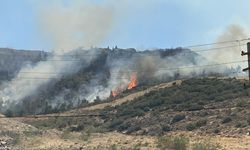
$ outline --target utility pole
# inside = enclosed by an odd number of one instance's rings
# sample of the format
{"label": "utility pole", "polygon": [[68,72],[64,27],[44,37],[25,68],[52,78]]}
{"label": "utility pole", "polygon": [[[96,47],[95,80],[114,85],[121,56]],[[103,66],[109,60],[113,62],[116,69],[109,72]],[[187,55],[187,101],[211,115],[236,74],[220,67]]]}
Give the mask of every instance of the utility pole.
{"label": "utility pole", "polygon": [[[248,42],[247,45],[247,52],[242,51],[241,54],[242,56],[247,55],[248,55],[248,67],[242,70],[244,71],[248,71],[249,82],[248,87],[250,86],[250,42]],[[244,85],[245,89],[247,87],[245,83]]]}

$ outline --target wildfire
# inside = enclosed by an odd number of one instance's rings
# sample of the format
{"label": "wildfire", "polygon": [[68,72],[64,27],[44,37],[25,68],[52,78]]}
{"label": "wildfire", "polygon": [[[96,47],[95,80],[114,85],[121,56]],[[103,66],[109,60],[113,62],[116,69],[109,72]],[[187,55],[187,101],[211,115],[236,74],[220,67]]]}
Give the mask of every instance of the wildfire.
{"label": "wildfire", "polygon": [[118,93],[116,90],[112,90],[111,92],[111,96],[114,97],[115,97],[119,94]]}
{"label": "wildfire", "polygon": [[131,76],[130,83],[128,84],[128,88],[126,89],[131,89],[136,87],[137,85],[137,74],[135,73],[134,72]]}
{"label": "wildfire", "polygon": [[119,85],[110,92],[110,97],[116,97],[116,96],[127,88],[128,90],[132,89],[136,87],[138,83],[137,78],[137,74],[135,73],[133,73],[130,78],[130,81],[127,87],[125,87],[127,86],[123,84]]}

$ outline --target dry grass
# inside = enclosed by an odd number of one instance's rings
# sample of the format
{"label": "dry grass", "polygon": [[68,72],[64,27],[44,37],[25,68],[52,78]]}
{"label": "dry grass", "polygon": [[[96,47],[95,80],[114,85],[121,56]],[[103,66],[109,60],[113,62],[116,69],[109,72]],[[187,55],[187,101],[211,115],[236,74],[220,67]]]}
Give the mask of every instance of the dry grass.
{"label": "dry grass", "polygon": [[[70,138],[65,139],[60,136],[51,134],[49,135],[38,136],[31,138],[22,139],[19,145],[18,145],[13,149],[18,149],[23,148],[21,149],[44,150],[56,150],[60,149],[63,150],[65,149],[78,150],[81,148],[90,150],[99,149],[105,150],[116,149],[121,150],[119,149],[129,150],[133,149],[148,150],[158,150],[162,147],[159,147],[159,138],[155,136],[137,136],[127,135],[119,133],[113,132],[107,133],[99,133],[91,134],[87,141],[80,138],[82,133],[71,133]],[[197,150],[194,148],[201,148],[211,150],[221,149],[226,150],[245,150],[249,148],[250,144],[250,137],[243,136],[239,137],[202,136],[195,136],[190,132],[184,133],[179,134],[171,135],[174,137],[173,140],[179,137],[184,137],[189,139],[190,143],[186,146],[187,150]],[[171,139],[169,144],[164,146],[171,146]],[[172,136],[168,135],[167,138]]]}
{"label": "dry grass", "polygon": [[[93,149],[100,149],[104,150],[115,149],[133,149],[150,150],[159,149],[157,147],[158,137],[154,136],[144,136],[128,135],[120,133],[115,132],[101,133],[93,133],[89,134],[78,132],[74,132],[66,133],[62,131],[55,130],[49,130],[45,131],[39,130],[29,125],[10,119],[1,119],[0,123],[1,131],[7,131],[15,133],[20,135],[19,142],[15,145],[14,145],[13,149],[21,149],[44,150],[57,150],[59,149],[64,150],[68,149],[75,150],[73,149],[79,150],[80,148],[92,150]],[[216,143],[220,145],[220,149],[231,150],[237,149],[238,150],[244,150],[249,149],[250,145],[250,136],[240,136],[230,137],[224,136],[202,135],[198,135],[194,132],[174,132],[176,133],[171,133],[167,136],[181,137],[185,137],[189,139],[191,143],[196,143],[200,141],[211,141],[212,143]],[[88,134],[87,140],[83,138]],[[23,134],[28,131],[29,131],[29,134]]]}
{"label": "dry grass", "polygon": [[152,87],[145,90],[134,93],[129,95],[122,98],[117,99],[111,102],[103,103],[88,107],[80,109],[74,110],[72,110],[65,113],[67,114],[71,114],[80,113],[84,111],[90,111],[104,109],[106,107],[110,107],[108,106],[114,107],[122,104],[126,102],[131,101],[137,98],[142,96],[146,93],[153,91],[154,91],[165,88],[174,86],[178,86],[181,85],[182,81],[181,80],[177,80],[175,81],[170,82],[166,83],[163,83]]}

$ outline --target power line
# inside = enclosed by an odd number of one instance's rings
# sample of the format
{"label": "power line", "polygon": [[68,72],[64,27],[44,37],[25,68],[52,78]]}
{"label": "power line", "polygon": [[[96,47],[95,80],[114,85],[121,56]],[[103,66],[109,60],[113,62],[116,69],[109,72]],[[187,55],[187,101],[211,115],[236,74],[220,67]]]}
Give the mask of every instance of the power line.
{"label": "power line", "polygon": [[249,61],[247,60],[241,60],[243,61],[239,61],[227,62],[215,64],[205,65],[196,66],[192,66],[177,68],[170,68],[166,70],[175,70],[184,69],[195,68],[199,67],[197,68],[203,67],[201,68],[206,67],[212,67],[217,66],[230,64],[234,64]]}
{"label": "power line", "polygon": [[191,48],[196,47],[209,46],[219,44],[234,43],[234,42],[237,43],[235,42],[249,41],[250,39],[250,38],[246,38],[244,39],[232,40],[217,42],[211,43],[201,44],[186,46],[183,47],[186,48]]}
{"label": "power line", "polygon": [[61,117],[65,118],[72,117],[78,118],[76,117],[84,117],[88,116],[87,117],[91,116],[94,117],[102,116],[106,116],[108,115],[100,114],[83,114],[79,115],[35,115],[19,116],[8,117],[4,116],[0,116],[0,118],[63,118]]}
{"label": "power line", "polygon": [[[212,48],[199,50],[195,50],[188,52],[186,51],[181,53],[187,53],[198,52],[202,52],[218,50],[223,50],[224,48],[224,50],[228,48],[233,48],[245,45],[246,44],[242,44],[238,45],[228,46]],[[192,48],[196,47],[207,46],[211,45],[227,43],[238,42],[248,40],[250,40],[250,38],[246,39],[236,40],[220,42],[215,43],[203,44],[190,46],[182,47],[185,48]],[[86,56],[96,56],[102,53],[94,54],[81,54],[78,53],[74,54],[66,54],[62,55],[52,54],[48,56],[59,56],[64,57],[69,56],[73,57]],[[70,61],[68,62],[73,61],[83,61],[80,59],[53,59],[55,60],[51,59],[46,59],[44,60],[40,60],[43,61]],[[5,54],[1,52],[0,51],[0,55],[14,55],[16,54],[5,53]],[[137,55],[133,55],[133,57],[140,57],[143,55],[138,54]],[[160,55],[158,54],[149,54],[152,55]],[[150,55],[148,54],[144,56]],[[20,55],[19,53],[18,55]]]}
{"label": "power line", "polygon": [[[243,61],[227,62],[218,64],[214,64],[198,66],[197,65],[185,67],[173,68],[158,68],[158,70],[178,70],[187,69],[204,67],[214,67],[216,66],[230,64],[244,62],[248,60],[245,60]],[[67,74],[67,72],[60,72],[56,73],[48,72],[20,72],[20,74],[41,74],[45,75],[47,74],[54,75]],[[202,52],[216,50],[223,50],[227,48],[231,48],[240,46],[242,45],[234,45],[232,46],[220,47],[208,49],[199,50],[193,51],[196,52]],[[219,44],[233,42],[241,41],[246,40],[250,40],[250,39],[242,39],[242,40],[224,41],[225,42],[214,43],[198,45],[195,46],[210,45],[215,44]],[[51,77],[47,78],[43,77],[41,78],[34,78],[37,79],[58,79],[58,77]],[[80,61],[78,60],[49,60],[52,61]],[[21,79],[26,79],[29,77],[18,77]],[[138,71],[136,70],[125,70],[128,71]],[[150,72],[148,71],[140,71],[143,72]],[[137,56],[142,56],[140,55],[134,55]],[[241,44],[244,45],[246,44]],[[157,55],[159,55],[158,53]]]}
{"label": "power line", "polygon": [[[203,52],[210,51],[221,50],[225,50],[229,48],[233,48],[245,45],[246,44],[242,44],[240,45],[230,46],[220,47],[207,49],[199,50],[192,50],[192,52]],[[185,53],[185,52],[184,51],[184,53]]]}
{"label": "power line", "polygon": [[[220,63],[215,64],[201,65],[196,65],[183,67],[171,68],[158,68],[158,70],[169,71],[174,70],[178,70],[191,69],[202,68],[217,67],[223,65],[234,64],[246,62],[249,60],[242,60],[240,61],[236,61]],[[65,76],[49,77],[36,77],[20,76],[22,77],[17,77],[16,79],[39,80],[58,79],[63,77]],[[66,73],[61,72],[55,73],[49,72],[20,72],[20,74],[29,74],[52,75],[61,75]],[[118,77],[120,78],[115,78],[118,79],[130,79],[130,77]],[[139,70],[134,70],[130,69],[125,71],[133,72],[137,72]],[[121,73],[117,72],[113,73],[111,71],[111,74],[117,74],[119,75]],[[149,72],[153,72],[151,71],[140,71],[140,73]],[[86,79],[85,77],[84,79]],[[91,79],[93,79],[92,77]]]}

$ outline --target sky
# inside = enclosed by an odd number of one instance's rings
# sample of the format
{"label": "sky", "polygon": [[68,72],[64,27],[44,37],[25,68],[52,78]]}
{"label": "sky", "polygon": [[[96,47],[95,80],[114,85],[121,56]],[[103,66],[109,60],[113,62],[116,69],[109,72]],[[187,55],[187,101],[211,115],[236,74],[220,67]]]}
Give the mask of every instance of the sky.
{"label": "sky", "polygon": [[[41,25],[41,15],[53,2],[51,1],[58,1],[52,5],[61,3],[64,8],[66,9],[84,1],[88,1],[88,5],[100,6],[112,10],[112,23],[102,39],[97,41],[94,46],[100,47],[116,46],[123,48],[129,48],[131,47],[139,49],[164,48],[169,48],[215,42],[217,37],[231,24],[235,24],[240,25],[246,28],[250,27],[250,13],[248,13],[250,4],[250,0],[161,0],[138,0],[135,2],[131,0],[71,0],[14,0],[0,0],[0,47],[6,47],[18,49],[42,50],[49,51],[56,48],[50,38],[44,34],[47,26]],[[88,9],[81,8],[75,13],[85,13]],[[91,9],[92,14],[88,13],[90,19],[93,13]]]}

